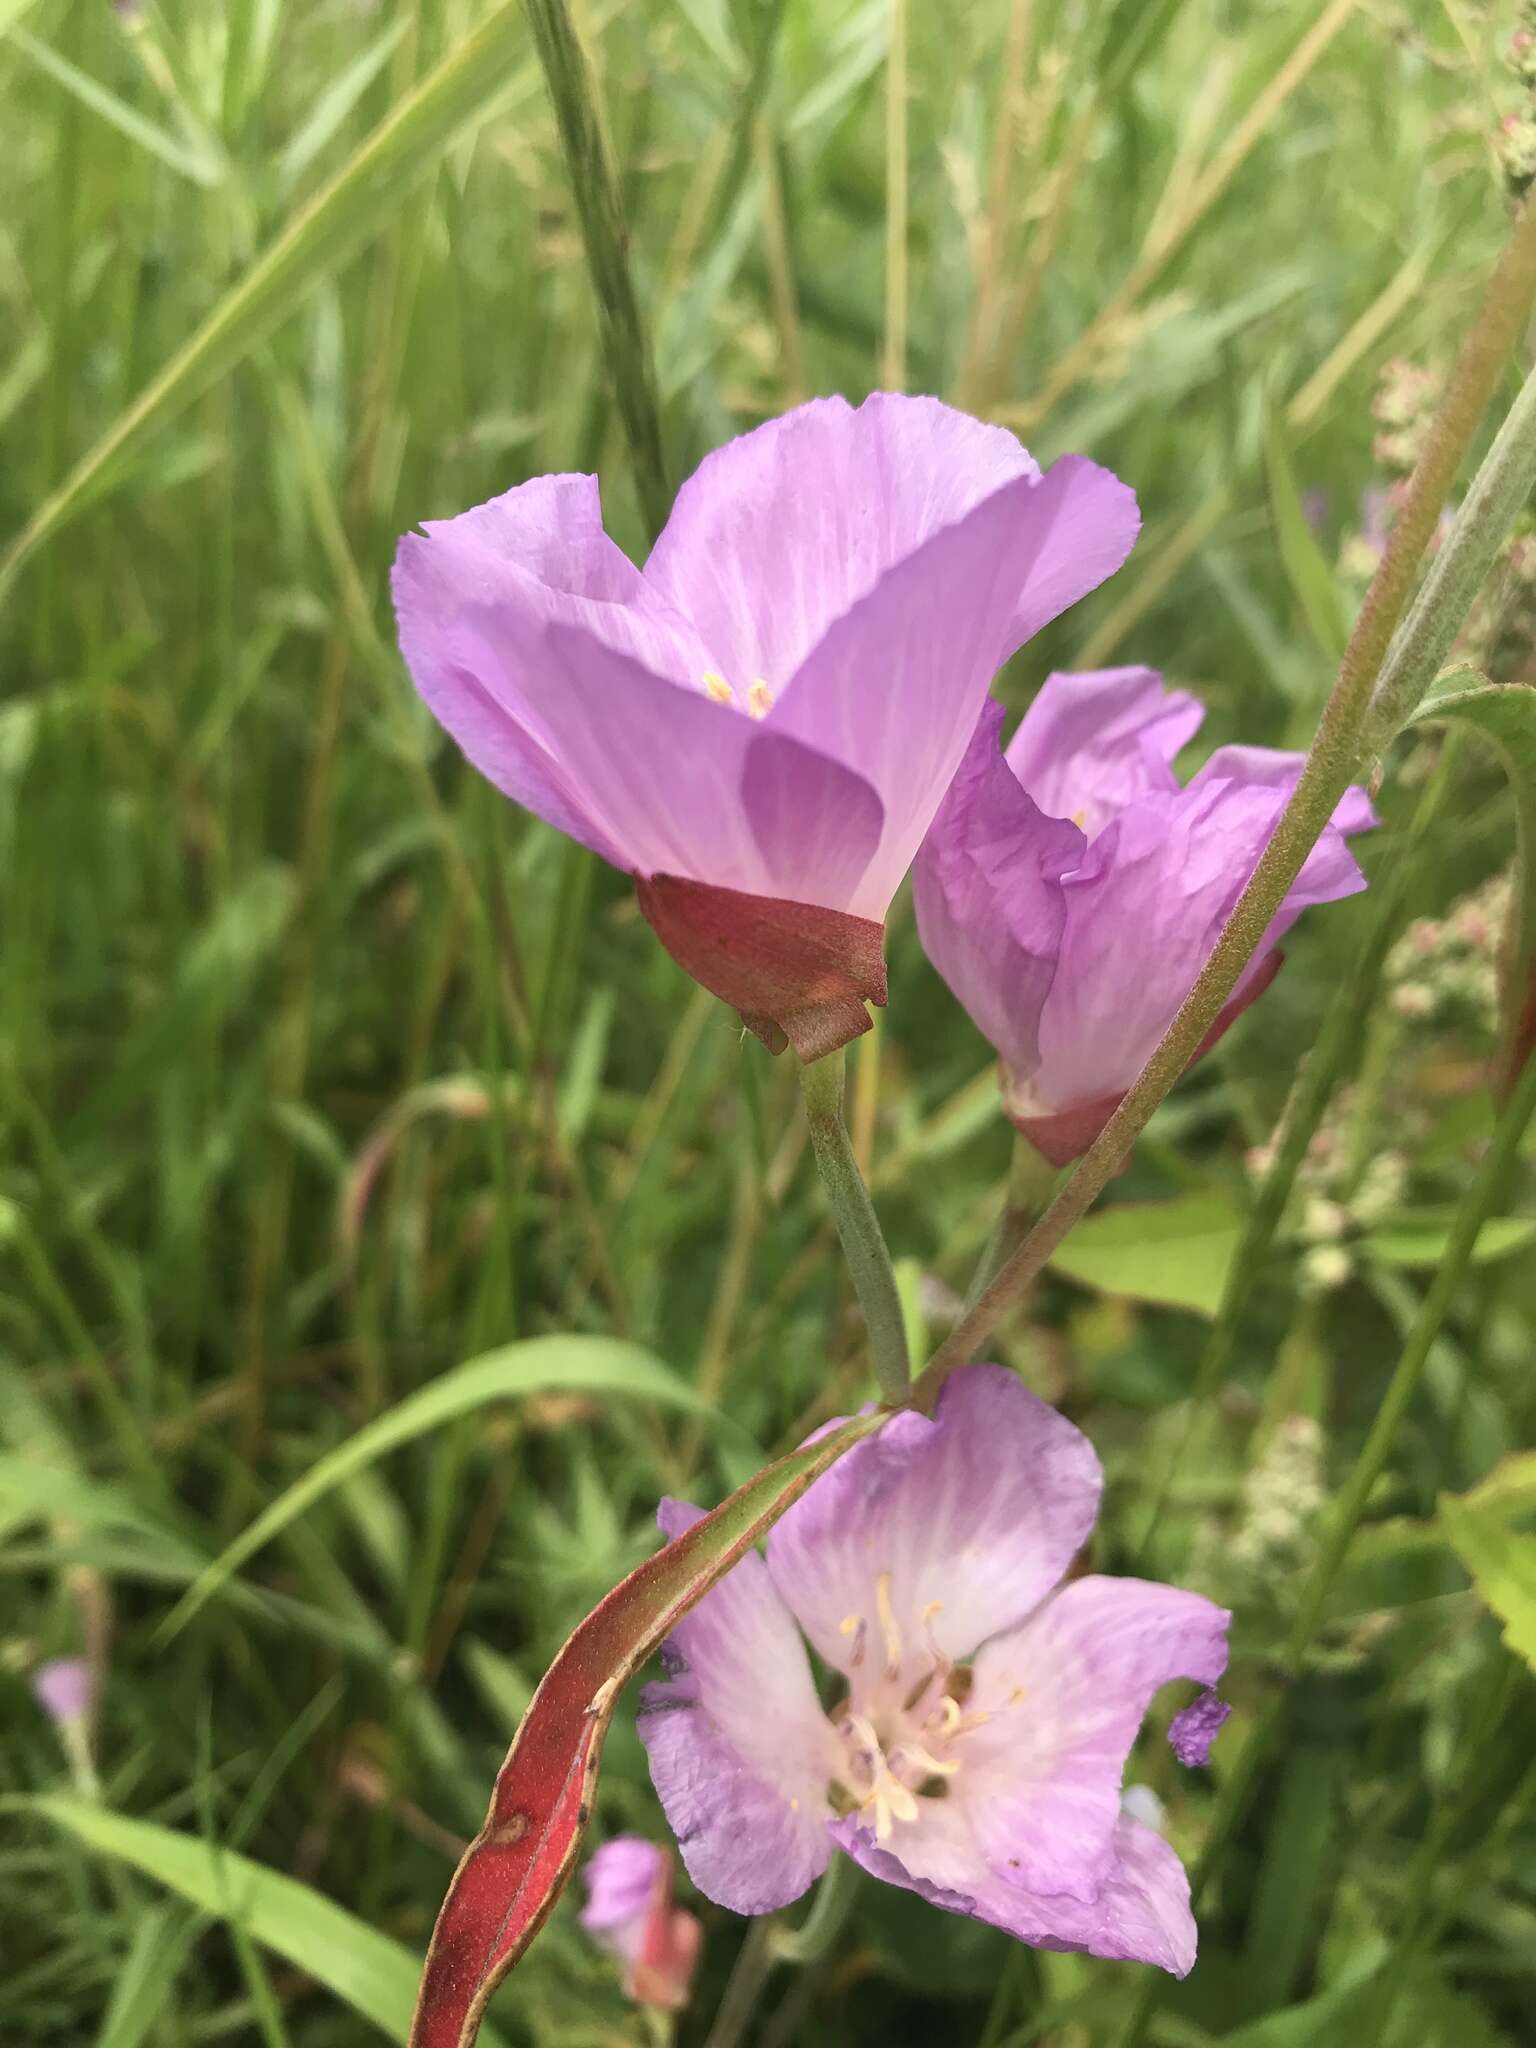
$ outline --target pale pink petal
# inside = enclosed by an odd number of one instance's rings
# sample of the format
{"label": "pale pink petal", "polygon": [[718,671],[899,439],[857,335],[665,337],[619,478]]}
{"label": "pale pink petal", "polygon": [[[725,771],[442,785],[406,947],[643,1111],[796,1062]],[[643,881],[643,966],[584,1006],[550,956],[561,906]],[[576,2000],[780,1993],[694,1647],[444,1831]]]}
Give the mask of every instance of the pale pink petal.
{"label": "pale pink petal", "polygon": [[[1017,1625],[1057,1583],[1094,1526],[1102,1480],[1098,1459],[1086,1437],[998,1365],[958,1369],[945,1384],[932,1422],[915,1412],[902,1413],[839,1460],[775,1526],[767,1543],[773,1581],[821,1656],[841,1670],[855,1668],[861,1642],[866,1671],[897,1665],[903,1677],[931,1669],[934,1654],[966,1658],[989,1636]],[[888,1642],[887,1616],[899,1634],[899,1645]]]}
{"label": "pale pink petal", "polygon": [[1007,751],[1007,764],[1038,806],[1051,817],[1074,818],[1091,837],[1125,804],[1148,791],[1177,789],[1171,763],[1202,722],[1204,707],[1189,693],[1164,690],[1159,672],[1146,667],[1124,667],[1099,671],[1050,674],[1031,703]]}
{"label": "pale pink petal", "polygon": [[1131,1578],[1088,1577],[1069,1584],[1019,1629],[982,1647],[967,1708],[983,1723],[963,1738],[965,1764],[955,1783],[986,1860],[1004,1879],[1030,1891],[1090,1900],[1099,1894],[1119,1815],[1124,1768],[1150,1702],[1162,1685],[1181,1678],[1212,1686],[1226,1667],[1228,1613],[1196,1594]]}
{"label": "pale pink petal", "polygon": [[454,641],[465,664],[480,674],[539,675],[539,704],[522,706],[522,719],[574,804],[595,827],[616,865],[642,875],[672,875],[764,896],[845,910],[880,836],[882,813],[870,786],[848,770],[703,694],[673,685],[622,653],[600,645],[581,629],[520,619],[505,608],[467,611]]}
{"label": "pale pink petal", "polygon": [[955,1855],[934,1855],[934,1864],[950,1868],[960,1883],[946,1884],[916,1873],[909,1862],[928,1862],[910,1829],[882,1848],[871,1832],[852,1819],[836,1822],[831,1830],[839,1845],[875,1877],[916,1893],[936,1906],[997,1926],[1033,1947],[1153,1964],[1181,1978],[1194,1966],[1197,1940],[1187,1877],[1176,1854],[1156,1833],[1127,1815],[1117,1822],[1100,1889],[1091,1900],[1028,1892],[1004,1881],[979,1858],[970,1866]]}
{"label": "pale pink petal", "polygon": [[1025,638],[1113,571],[1129,550],[1138,528],[1134,497],[1117,479],[1078,458],[1068,457],[1039,480],[1027,475],[1003,486],[886,570],[872,589],[826,630],[770,713],[770,723],[858,771],[874,786],[885,806],[885,833],[852,909],[881,920],[970,743],[993,674]]}
{"label": "pale pink petal", "polygon": [[913,897],[920,937],[929,959],[1015,1076],[1027,1078],[1039,1063],[1038,1023],[1053,979],[1067,910],[1061,877],[1081,861],[1084,835],[1069,821],[1047,817],[1006,766],[1000,747],[1003,708],[988,700],[970,746],[927,834],[913,870]]}
{"label": "pale pink petal", "polygon": [[[819,1704],[804,1646],[758,1555],[750,1553],[679,1623],[663,1653],[669,1677],[643,1691],[638,1723],[657,1792],[691,1878],[705,1896],[737,1913],[773,1911],[800,1896],[826,1866],[829,1856],[827,1787],[840,1762],[836,1738]],[[673,1538],[698,1519],[698,1511],[668,1500],[658,1516],[666,1535]]]}
{"label": "pale pink petal", "polygon": [[761,677],[773,691],[781,691],[834,621],[871,590],[886,571],[1011,480],[1038,476],[1038,467],[1010,432],[978,421],[929,398],[876,393],[855,410],[839,397],[815,400],[726,444],[707,456],[684,485],[644,570],[647,581],[673,608],[687,616],[715,652],[715,667],[740,689]]}

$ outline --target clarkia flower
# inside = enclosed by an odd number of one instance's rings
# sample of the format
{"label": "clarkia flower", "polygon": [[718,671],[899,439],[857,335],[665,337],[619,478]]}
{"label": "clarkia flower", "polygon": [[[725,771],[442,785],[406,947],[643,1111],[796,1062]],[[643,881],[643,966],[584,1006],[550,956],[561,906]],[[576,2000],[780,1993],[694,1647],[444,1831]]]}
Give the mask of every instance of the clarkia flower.
{"label": "clarkia flower", "polygon": [[[906,1410],[846,1454],[772,1529],[764,1556],[748,1555],[681,1622],[664,1653],[670,1675],[645,1691],[639,1722],[656,1786],[692,1880],[706,1896],[739,1913],[770,1912],[802,1894],[840,1847],[876,1876],[1043,1947],[1148,1961],[1182,1976],[1192,1966],[1196,1942],[1187,1881],[1175,1852],[1121,1803],[1124,1767],[1153,1694],[1175,1678],[1213,1687],[1225,1668],[1228,1613],[1195,1594],[1135,1579],[1064,1576],[1095,1523],[1103,1476],[1089,1440],[998,1366],[959,1369],[943,1387],[933,1420]],[[1198,1702],[1174,1723],[1182,1760],[1202,1762],[1220,1710]],[[843,1687],[830,1713],[821,1704],[800,1630]],[[665,1501],[660,1526],[673,1538],[698,1518],[693,1508]]]}
{"label": "clarkia flower", "polygon": [[[915,865],[914,896],[919,930],[930,959],[1001,1056],[1005,1106],[1016,1123],[1054,1165],[1083,1153],[1102,1129],[1189,993],[1301,773],[1303,756],[1248,746],[1221,747],[1182,789],[1171,764],[1204,716],[1192,695],[1164,689],[1155,670],[1129,667],[1048,677],[1005,752],[1000,748],[1001,708],[989,703]],[[1334,813],[1200,1052],[1206,1051],[1279,970],[1277,943],[1305,907],[1356,893],[1366,882],[1344,841],[1376,822],[1365,792],[1351,788]]]}
{"label": "clarkia flower", "polygon": [[855,411],[839,398],[816,400],[718,449],[686,483],[642,572],[605,535],[595,477],[547,475],[401,541],[392,580],[402,649],[422,698],[474,765],[511,798],[635,877],[643,913],[681,966],[734,1007],[771,1047],[814,1058],[869,1028],[865,1002],[884,1003],[883,918],[967,746],[992,675],[1018,647],[1122,563],[1139,527],[1133,493],[1106,471],[1070,455],[1043,474],[1014,436],[927,399],[877,393]]}
{"label": "clarkia flower", "polygon": [[685,2007],[703,1936],[697,1918],[672,1903],[672,1857],[662,1846],[628,1834],[614,1838],[599,1848],[583,1870],[589,1898],[579,1917],[582,1928],[622,1964],[626,1994],[638,2003],[670,2011]]}

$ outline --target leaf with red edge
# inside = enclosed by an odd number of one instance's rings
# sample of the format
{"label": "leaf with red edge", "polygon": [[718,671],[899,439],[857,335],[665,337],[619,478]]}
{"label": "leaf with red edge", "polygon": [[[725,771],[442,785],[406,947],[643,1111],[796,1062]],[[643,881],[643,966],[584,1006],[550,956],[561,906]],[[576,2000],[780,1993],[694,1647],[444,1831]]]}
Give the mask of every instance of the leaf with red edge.
{"label": "leaf with red edge", "polygon": [[1536,689],[1527,684],[1491,684],[1477,671],[1466,667],[1442,675],[1409,724],[1436,722],[1470,726],[1496,749],[1509,780],[1516,805],[1517,867],[1509,920],[1500,959],[1500,1038],[1495,1081],[1498,1098],[1507,1100],[1527,1060],[1536,1053]]}
{"label": "leaf with red edge", "polygon": [[485,1824],[458,1867],[438,1917],[424,1968],[409,2048],[471,2048],[488,2000],[543,1924],[575,1866],[591,1805],[601,1748],[621,1691],[682,1617],[842,1452],[881,1426],[886,1416],[879,1412],[853,1419],[770,1465],[621,1582],[574,1631],[533,1695],[497,1779]]}

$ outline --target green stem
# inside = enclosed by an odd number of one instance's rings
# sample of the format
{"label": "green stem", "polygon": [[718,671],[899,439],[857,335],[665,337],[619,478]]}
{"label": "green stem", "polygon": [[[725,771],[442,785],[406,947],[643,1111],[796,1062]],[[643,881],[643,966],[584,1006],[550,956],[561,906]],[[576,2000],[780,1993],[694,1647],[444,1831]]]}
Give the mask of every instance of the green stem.
{"label": "green stem", "polygon": [[910,1369],[903,1314],[888,1249],[852,1147],[843,1114],[844,1053],[841,1049],[799,1069],[813,1150],[866,1321],[875,1375],[884,1400],[899,1405],[909,1397]]}
{"label": "green stem", "polygon": [[969,1314],[988,1286],[1026,1236],[1047,1205],[1057,1172],[1022,1132],[1016,1132],[1002,1208],[971,1281],[962,1306],[962,1317]]}
{"label": "green stem", "polygon": [[1217,1314],[1197,1368],[1187,1419],[1159,1484],[1139,1550],[1145,1560],[1200,1419],[1222,1386],[1232,1361],[1242,1320],[1279,1228],[1299,1172],[1358,1033],[1360,1017],[1373,1013],[1378,984],[1419,870],[1419,855],[1450,787],[1459,753],[1459,735],[1453,735],[1418,803],[1400,855],[1385,883],[1376,918],[1352,973],[1337,987],[1316,1040],[1299,1071],[1284,1115],[1273,1160],[1256,1193],[1226,1279]]}
{"label": "green stem", "polygon": [[794,1930],[776,1930],[772,1947],[776,1958],[794,1966],[808,1966],[821,1960],[830,1950],[846,1922],[858,1890],[860,1874],[859,1866],[846,1854],[836,1851],[818,1886],[810,1909],[801,1926]]}
{"label": "green stem", "polygon": [[596,300],[605,355],[628,446],[642,512],[653,540],[666,521],[671,500],[663,455],[655,376],[649,340],[641,318],[628,258],[628,237],[621,196],[599,114],[596,83],[564,0],[527,0],[527,11],[556,117]]}
{"label": "green stem", "polygon": [[1127,1095],[1045,1214],[931,1360],[917,1386],[918,1403],[929,1406],[950,1369],[972,1357],[1094,1200],[1189,1062],[1216,1019],[1358,768],[1372,692],[1408,598],[1412,581],[1488,399],[1536,298],[1536,206],[1529,206],[1516,225],[1449,382],[1354,627],[1300,779],[1262,855],[1190,993]]}
{"label": "green stem", "polygon": [[735,2048],[752,2016],[765,1983],[777,1959],[774,1921],[768,1917],[759,1917],[752,1921],[739,1952],[718,2011],[705,2043],[705,2048]]}
{"label": "green stem", "polygon": [[[1370,1495],[1383,1472],[1450,1307],[1467,1274],[1479,1229],[1487,1218],[1536,1108],[1536,1063],[1530,1061],[1500,1118],[1474,1182],[1459,1206],[1442,1261],[1424,1299],[1368,1436],[1331,1514],[1321,1548],[1304,1587],[1293,1626],[1279,1661],[1282,1675],[1293,1680],[1301,1671]],[[1205,1849],[1190,1881],[1196,1906],[1237,1831],[1257,1775],[1287,1714],[1290,1694],[1278,1692],[1254,1726],[1222,1788]],[[1149,1982],[1141,1992],[1120,2048],[1138,2048],[1161,1997],[1161,1985]]]}
{"label": "green stem", "polygon": [[1473,482],[1407,616],[1389,648],[1373,697],[1367,729],[1367,752],[1382,752],[1415,711],[1446,659],[1466,614],[1492,569],[1514,520],[1536,487],[1536,371],[1530,371]]}

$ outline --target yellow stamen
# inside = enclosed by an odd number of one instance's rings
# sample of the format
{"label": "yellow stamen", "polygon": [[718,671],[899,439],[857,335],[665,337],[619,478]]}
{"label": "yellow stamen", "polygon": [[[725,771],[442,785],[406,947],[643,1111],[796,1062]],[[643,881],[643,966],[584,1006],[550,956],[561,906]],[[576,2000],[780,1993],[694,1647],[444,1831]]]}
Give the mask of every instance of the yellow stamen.
{"label": "yellow stamen", "polygon": [[747,707],[750,715],[755,719],[763,719],[773,706],[774,697],[765,680],[760,677],[753,680],[748,690]]}
{"label": "yellow stamen", "polygon": [[891,1572],[885,1571],[878,1575],[876,1583],[876,1601],[877,1615],[884,1639],[887,1653],[887,1678],[894,1678],[900,1670],[903,1656],[903,1643],[891,1600]]}
{"label": "yellow stamen", "polygon": [[915,1766],[926,1774],[946,1777],[954,1775],[961,1768],[957,1760],[942,1761],[933,1756],[926,1748],[909,1740],[903,1739],[900,1745],[900,1754],[904,1762]]}
{"label": "yellow stamen", "polygon": [[1081,830],[1086,830],[1086,808],[1080,808],[1071,813],[1071,821]]}
{"label": "yellow stamen", "polygon": [[864,1618],[856,1614],[848,1614],[839,1625],[840,1634],[855,1637],[849,1660],[850,1669],[857,1669],[862,1664],[867,1630]]}
{"label": "yellow stamen", "polygon": [[734,695],[730,685],[722,675],[713,671],[706,671],[702,679],[707,693],[712,700],[723,705],[730,705],[734,703]]}
{"label": "yellow stamen", "polygon": [[959,1705],[953,1698],[946,1694],[942,1698],[939,1704],[938,1716],[941,1735],[946,1738],[954,1734],[961,1724],[962,1716]]}

